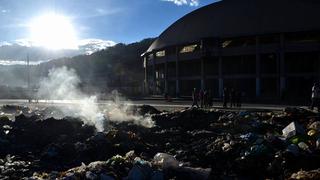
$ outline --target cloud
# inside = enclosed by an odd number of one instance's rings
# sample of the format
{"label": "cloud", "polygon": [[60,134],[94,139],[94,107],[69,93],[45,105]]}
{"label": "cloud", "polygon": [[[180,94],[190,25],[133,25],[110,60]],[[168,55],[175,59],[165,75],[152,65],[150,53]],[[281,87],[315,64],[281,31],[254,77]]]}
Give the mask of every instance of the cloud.
{"label": "cloud", "polygon": [[161,1],[171,2],[179,6],[185,5],[194,6],[199,6],[199,1],[201,0],[163,0]]}
{"label": "cloud", "polygon": [[199,0],[191,0],[190,2],[190,6],[199,6]]}
{"label": "cloud", "polygon": [[12,43],[5,41],[1,42],[0,43],[0,47],[3,46],[8,46],[12,45]]}
{"label": "cloud", "polygon": [[5,8],[1,6],[0,7],[0,13],[6,14],[4,13],[10,13],[12,11],[9,9]]}
{"label": "cloud", "polygon": [[[10,60],[0,59],[0,65],[6,66],[13,65],[26,65],[26,61],[24,60]],[[29,64],[32,65],[37,65],[41,63],[46,62],[45,60],[43,61],[30,61]]]}
{"label": "cloud", "polygon": [[29,47],[34,46],[34,43],[32,42],[33,41],[27,38],[22,38],[24,39],[20,39],[14,40],[13,44],[19,45],[22,46]]}
{"label": "cloud", "polygon": [[116,44],[114,41],[98,39],[83,39],[78,42],[78,45],[79,49],[83,51],[87,54],[92,54],[92,53],[100,50],[105,49],[108,47],[113,46]]}
{"label": "cloud", "polygon": [[118,8],[108,9],[98,8],[94,8],[96,9],[91,9],[91,10],[85,13],[83,13],[80,15],[73,15],[72,17],[76,19],[89,18],[93,18],[107,16],[121,13],[126,12],[126,9],[124,8]]}
{"label": "cloud", "polygon": [[110,9],[96,8],[95,11],[96,16],[103,16],[117,14],[122,13],[127,11],[127,9],[125,8],[114,8]]}
{"label": "cloud", "polygon": [[1,13],[10,13],[10,10],[8,9],[3,9],[2,8]]}
{"label": "cloud", "polygon": [[106,9],[98,8],[97,7],[96,11],[98,14],[102,16],[105,15],[109,13]]}
{"label": "cloud", "polygon": [[19,39],[12,41],[6,41],[0,42],[0,65],[6,65],[23,64],[25,63],[26,55],[29,54],[30,60],[35,64],[39,64],[39,63],[54,59],[65,57],[70,57],[84,54],[89,55],[95,52],[100,50],[105,49],[116,44],[114,41],[98,39],[84,39],[77,41],[78,49],[62,49],[51,51],[53,50],[48,49],[38,46],[30,41],[30,40],[26,38],[24,39]]}
{"label": "cloud", "polygon": [[23,28],[28,27],[28,25],[23,23],[13,23],[9,24],[2,24],[1,23],[0,28]]}

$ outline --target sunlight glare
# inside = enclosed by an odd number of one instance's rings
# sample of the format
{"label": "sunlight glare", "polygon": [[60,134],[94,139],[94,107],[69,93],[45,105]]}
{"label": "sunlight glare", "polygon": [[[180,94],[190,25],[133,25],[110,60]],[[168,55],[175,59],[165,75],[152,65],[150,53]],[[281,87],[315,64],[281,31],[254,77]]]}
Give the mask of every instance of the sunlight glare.
{"label": "sunlight glare", "polygon": [[30,24],[30,28],[31,40],[34,44],[33,45],[37,46],[41,46],[46,48],[55,50],[60,49],[78,49],[77,43],[77,39],[75,31],[72,24],[67,17],[60,15],[52,14],[48,14],[35,18]]}

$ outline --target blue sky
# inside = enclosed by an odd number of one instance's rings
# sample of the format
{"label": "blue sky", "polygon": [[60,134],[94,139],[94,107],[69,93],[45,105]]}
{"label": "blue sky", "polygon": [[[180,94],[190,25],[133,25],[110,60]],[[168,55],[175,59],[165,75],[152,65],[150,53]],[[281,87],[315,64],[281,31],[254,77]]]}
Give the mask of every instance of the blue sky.
{"label": "blue sky", "polygon": [[27,24],[33,19],[49,12],[54,12],[54,13],[69,17],[79,39],[88,39],[93,38],[113,41],[117,43],[121,42],[128,43],[139,41],[145,38],[157,36],[171,24],[184,15],[196,9],[208,4],[215,2],[217,0],[0,0],[0,42],[12,42],[18,39],[23,39],[28,37],[28,29]]}

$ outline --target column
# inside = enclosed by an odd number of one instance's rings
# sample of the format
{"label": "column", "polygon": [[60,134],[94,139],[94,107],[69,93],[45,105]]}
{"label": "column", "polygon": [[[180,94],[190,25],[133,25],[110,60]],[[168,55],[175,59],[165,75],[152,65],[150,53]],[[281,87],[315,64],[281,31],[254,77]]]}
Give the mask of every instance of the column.
{"label": "column", "polygon": [[156,94],[156,74],[155,59],[153,55],[151,56],[153,56],[152,60],[153,74],[153,94]]}
{"label": "column", "polygon": [[176,96],[179,97],[180,93],[180,85],[179,70],[179,47],[176,47]]}
{"label": "column", "polygon": [[218,74],[219,78],[219,97],[222,97],[223,95],[223,82],[222,67],[222,57],[220,54],[219,59],[219,76]]}
{"label": "column", "polygon": [[280,82],[279,86],[280,85],[279,89],[280,91],[280,96],[281,96],[283,92],[284,92],[286,88],[286,84],[285,69],[285,45],[284,36],[282,33],[280,36],[280,44],[279,61],[279,72]]}
{"label": "column", "polygon": [[256,40],[256,96],[258,99],[261,95],[261,76],[260,59],[260,45],[259,38],[257,35]]}
{"label": "column", "polygon": [[205,88],[205,79],[204,64],[204,58],[201,58],[201,89],[204,90]]}
{"label": "column", "polygon": [[165,69],[165,93],[168,93],[168,61],[166,56]]}
{"label": "column", "polygon": [[144,94],[149,94],[149,90],[148,79],[148,61],[147,54],[144,58],[144,63],[145,73],[144,88]]}
{"label": "column", "polygon": [[320,80],[320,47],[319,45],[318,56],[318,62],[317,75],[317,76],[315,77],[317,82],[318,81]]}

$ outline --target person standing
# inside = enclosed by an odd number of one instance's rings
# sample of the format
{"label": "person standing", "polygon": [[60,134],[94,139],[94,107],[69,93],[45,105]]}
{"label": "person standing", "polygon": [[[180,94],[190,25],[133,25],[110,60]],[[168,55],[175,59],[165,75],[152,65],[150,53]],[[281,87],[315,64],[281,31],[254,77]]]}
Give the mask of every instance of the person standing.
{"label": "person standing", "polygon": [[320,103],[319,105],[320,93],[319,85],[318,83],[314,83],[313,88],[312,86],[311,101],[311,105],[310,109],[313,110],[313,109],[316,105],[318,111],[320,111],[320,105],[319,107]]}
{"label": "person standing", "polygon": [[227,104],[229,99],[229,93],[227,88],[225,87],[223,91],[223,107],[226,108],[227,108]]}
{"label": "person standing", "polygon": [[165,101],[168,101],[168,93],[166,91],[164,94]]}
{"label": "person standing", "polygon": [[201,108],[203,108],[204,104],[204,91],[201,89],[199,93],[200,105]]}
{"label": "person standing", "polygon": [[241,91],[237,91],[236,94],[236,106],[239,108],[241,108],[241,101],[242,95]]}
{"label": "person standing", "polygon": [[211,90],[207,90],[206,95],[206,102],[207,108],[210,108],[212,105],[212,99]]}
{"label": "person standing", "polygon": [[211,91],[210,89],[208,92],[208,107],[212,107],[213,105],[213,101]]}
{"label": "person standing", "polygon": [[198,95],[196,91],[196,88],[194,88],[192,92],[192,98],[193,102],[191,107],[196,106],[198,108],[199,108],[198,101]]}
{"label": "person standing", "polygon": [[235,90],[232,88],[230,92],[230,106],[232,109],[233,105],[235,108]]}
{"label": "person standing", "polygon": [[204,103],[203,101],[204,105],[204,108],[207,108],[208,106],[208,91],[206,90],[204,90],[204,94],[203,97],[204,95],[203,99]]}

